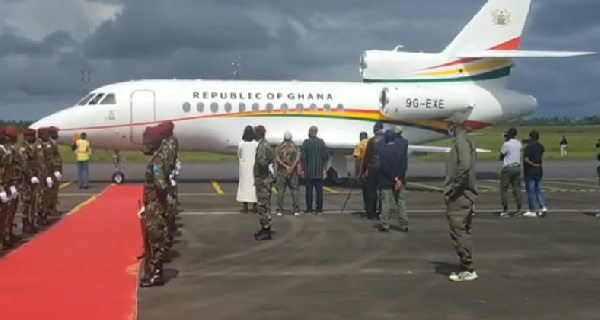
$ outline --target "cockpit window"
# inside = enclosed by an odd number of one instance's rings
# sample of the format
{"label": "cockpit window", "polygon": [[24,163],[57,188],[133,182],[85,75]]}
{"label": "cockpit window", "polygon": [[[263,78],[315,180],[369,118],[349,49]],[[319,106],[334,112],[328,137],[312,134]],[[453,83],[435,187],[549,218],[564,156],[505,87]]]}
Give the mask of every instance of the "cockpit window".
{"label": "cockpit window", "polygon": [[100,103],[101,104],[105,105],[106,104],[116,104],[116,99],[115,94],[111,93],[105,96]]}
{"label": "cockpit window", "polygon": [[93,99],[89,101],[89,105],[96,105],[105,94],[103,93],[98,93]]}
{"label": "cockpit window", "polygon": [[81,106],[86,105],[95,94],[96,93],[94,93],[87,95],[87,96],[80,100],[77,104]]}

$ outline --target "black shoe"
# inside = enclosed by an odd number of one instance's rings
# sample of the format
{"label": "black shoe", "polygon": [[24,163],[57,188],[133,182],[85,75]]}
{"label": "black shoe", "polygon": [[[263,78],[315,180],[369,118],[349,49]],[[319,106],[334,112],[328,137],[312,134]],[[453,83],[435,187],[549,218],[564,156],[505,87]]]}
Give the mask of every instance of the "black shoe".
{"label": "black shoe", "polygon": [[269,228],[261,228],[261,230],[260,230],[254,234],[255,240],[271,240],[272,238],[271,229]]}
{"label": "black shoe", "polygon": [[140,282],[140,287],[149,287],[160,286],[164,285],[163,272],[162,267],[162,263],[158,263],[154,271],[153,275],[149,278],[142,279]]}

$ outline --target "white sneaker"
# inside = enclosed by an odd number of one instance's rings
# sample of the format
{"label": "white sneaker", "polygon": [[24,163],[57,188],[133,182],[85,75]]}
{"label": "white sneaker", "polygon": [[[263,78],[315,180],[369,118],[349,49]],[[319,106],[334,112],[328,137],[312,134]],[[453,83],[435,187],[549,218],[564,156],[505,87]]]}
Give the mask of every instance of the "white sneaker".
{"label": "white sneaker", "polygon": [[474,280],[478,278],[478,276],[475,271],[471,272],[467,271],[462,271],[458,273],[454,273],[450,274],[449,279],[451,281],[459,282],[464,281],[470,281]]}
{"label": "white sneaker", "polygon": [[506,218],[510,217],[510,214],[507,212],[502,212],[498,215],[501,217]]}
{"label": "white sneaker", "polygon": [[536,212],[528,211],[524,213],[523,216],[526,217],[536,217],[539,215]]}
{"label": "white sneaker", "polygon": [[277,212],[276,214],[277,216],[281,216],[284,214],[281,212]]}
{"label": "white sneaker", "polygon": [[295,212],[294,214],[295,216],[299,216],[302,214],[299,212]]}
{"label": "white sneaker", "polygon": [[539,216],[543,217],[546,216],[546,215],[548,211],[549,210],[545,207],[543,207],[541,211],[540,213],[539,211]]}

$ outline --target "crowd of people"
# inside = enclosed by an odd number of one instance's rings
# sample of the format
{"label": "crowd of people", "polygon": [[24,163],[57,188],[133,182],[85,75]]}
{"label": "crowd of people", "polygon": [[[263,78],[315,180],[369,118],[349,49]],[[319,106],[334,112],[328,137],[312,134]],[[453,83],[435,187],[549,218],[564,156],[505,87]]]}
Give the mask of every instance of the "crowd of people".
{"label": "crowd of people", "polygon": [[62,160],[56,141],[58,137],[58,129],[54,127],[44,127],[37,130],[25,129],[22,134],[24,139],[18,144],[19,133],[15,127],[0,127],[0,248],[5,249],[10,248],[19,242],[20,238],[14,232],[16,215],[18,211],[22,220],[22,234],[34,234],[38,232],[38,228],[49,224],[48,217],[59,215],[58,206],[58,195],[59,185],[62,175]]}

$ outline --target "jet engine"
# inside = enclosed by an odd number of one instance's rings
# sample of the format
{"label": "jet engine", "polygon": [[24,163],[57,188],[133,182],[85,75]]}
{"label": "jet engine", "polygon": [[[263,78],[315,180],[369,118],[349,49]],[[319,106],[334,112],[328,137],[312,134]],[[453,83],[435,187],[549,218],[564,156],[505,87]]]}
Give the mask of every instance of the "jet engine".
{"label": "jet engine", "polygon": [[381,109],[380,112],[383,117],[394,120],[407,119],[423,119],[448,118],[457,114],[464,113],[472,109],[467,98],[461,94],[437,88],[433,89],[425,89],[421,87],[411,86],[399,86],[397,87],[387,87],[382,90],[380,96]]}
{"label": "jet engine", "polygon": [[367,50],[362,53],[359,62],[359,70],[363,80],[374,80],[399,79],[410,76],[414,71],[417,66],[427,61],[432,54],[426,53],[400,52],[396,50]]}

